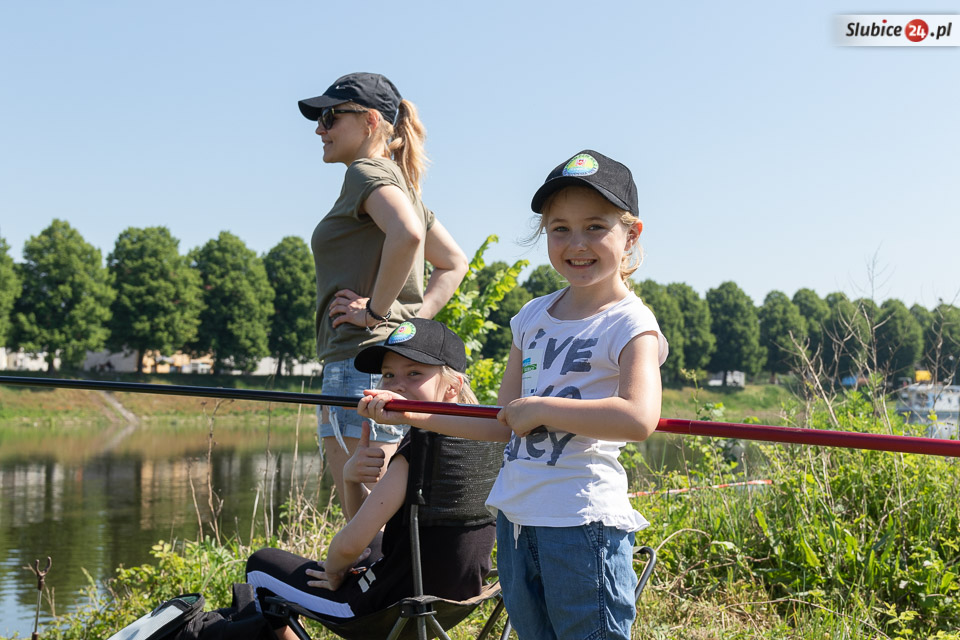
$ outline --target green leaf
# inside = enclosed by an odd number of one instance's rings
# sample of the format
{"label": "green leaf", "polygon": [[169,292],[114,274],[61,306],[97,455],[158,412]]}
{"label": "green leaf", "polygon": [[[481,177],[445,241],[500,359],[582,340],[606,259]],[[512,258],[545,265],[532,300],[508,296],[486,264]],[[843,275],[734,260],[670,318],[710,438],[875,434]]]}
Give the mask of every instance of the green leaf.
{"label": "green leaf", "polygon": [[821,563],[817,555],[804,538],[801,537],[799,542],[800,546],[804,553],[805,561],[808,566],[816,568],[821,566]]}

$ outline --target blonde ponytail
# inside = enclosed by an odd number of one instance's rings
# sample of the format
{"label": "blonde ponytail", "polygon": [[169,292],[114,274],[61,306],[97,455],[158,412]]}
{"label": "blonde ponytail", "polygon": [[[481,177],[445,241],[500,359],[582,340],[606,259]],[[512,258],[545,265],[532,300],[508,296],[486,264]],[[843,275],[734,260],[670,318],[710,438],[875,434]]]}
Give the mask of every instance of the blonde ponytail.
{"label": "blonde ponytail", "polygon": [[405,99],[400,102],[396,124],[391,124],[385,119],[381,119],[379,130],[383,132],[384,139],[388,141],[387,148],[391,158],[398,164],[406,181],[418,194],[421,192],[420,181],[425,172],[428,161],[424,148],[424,143],[426,136],[426,130],[418,115],[417,110],[413,103]]}

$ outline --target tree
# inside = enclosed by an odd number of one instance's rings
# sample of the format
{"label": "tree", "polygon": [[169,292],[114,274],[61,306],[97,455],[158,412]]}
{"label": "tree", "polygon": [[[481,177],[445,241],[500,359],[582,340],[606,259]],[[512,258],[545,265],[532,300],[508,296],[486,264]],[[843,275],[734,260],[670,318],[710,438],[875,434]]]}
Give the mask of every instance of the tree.
{"label": "tree", "polygon": [[48,227],[25,243],[19,274],[22,284],[22,293],[15,303],[13,313],[13,345],[33,353],[47,352],[48,371],[55,371],[54,360],[58,354],[65,366],[79,366],[88,350],[102,349],[109,334],[110,306],[115,296],[109,272],[104,268],[100,251],[89,244],[67,222],[55,219]]}
{"label": "tree", "polygon": [[922,333],[921,325],[900,300],[888,299],[881,305],[875,330],[877,366],[879,370],[887,373],[888,379],[894,379],[914,367],[920,358],[923,350]]}
{"label": "tree", "polygon": [[533,298],[541,297],[558,290],[567,286],[567,281],[549,264],[537,266],[530,274],[527,279],[521,286],[528,291]]}
{"label": "tree", "polygon": [[733,282],[724,282],[717,288],[708,291],[706,297],[712,319],[711,329],[717,341],[717,347],[710,361],[711,370],[722,372],[724,385],[726,385],[726,371],[741,370],[749,374],[759,373],[767,356],[759,342],[759,326],[756,309],[751,299]]}
{"label": "tree", "polygon": [[845,294],[838,292],[827,294],[825,300],[830,312],[823,325],[823,342],[822,357],[826,372],[833,377],[843,377],[860,374],[866,363],[866,348],[869,343],[869,328],[863,309],[849,300]]}
{"label": "tree", "polygon": [[498,327],[488,319],[490,314],[498,309],[502,301],[509,292],[518,286],[517,276],[528,264],[526,260],[520,260],[505,269],[496,268],[492,276],[485,275],[483,280],[489,284],[480,289],[477,282],[485,267],[484,254],[490,245],[498,241],[497,235],[489,235],[475,253],[462,282],[451,298],[435,317],[437,321],[445,324],[461,337],[464,342],[469,365],[467,371],[472,387],[481,403],[492,403],[496,401],[498,391],[505,369],[505,361],[483,357],[481,351],[482,339]]}
{"label": "tree", "polygon": [[[706,368],[716,347],[716,339],[711,330],[712,320],[709,306],[692,287],[684,283],[672,283],[666,286],[667,293],[677,302],[683,318],[683,331],[684,335],[682,347],[684,365],[687,369],[702,370]],[[671,344],[671,358],[677,349]]]}
{"label": "tree", "polygon": [[8,253],[9,246],[4,239],[0,236],[0,347],[4,347],[11,329],[11,313],[15,301],[20,294],[21,286],[13,260]]}
{"label": "tree", "polygon": [[191,252],[192,265],[199,272],[203,291],[204,308],[200,316],[200,325],[197,338],[191,348],[196,352],[211,352],[214,357],[214,370],[219,372],[227,365],[243,371],[252,371],[260,359],[269,355],[268,336],[270,317],[273,312],[274,293],[269,283],[262,260],[237,237],[225,231],[202,247]]}
{"label": "tree", "polygon": [[[809,351],[812,355],[817,353],[822,349],[823,341],[823,326],[830,313],[830,309],[826,302],[817,295],[813,290],[806,288],[801,288],[794,295],[792,301],[805,320],[807,332],[806,337],[809,342]],[[803,340],[798,336],[798,341],[803,345]]]}
{"label": "tree", "polygon": [[803,344],[806,334],[806,321],[795,304],[781,291],[770,291],[758,313],[760,336],[760,345],[767,351],[766,367],[774,376],[778,373],[786,373],[794,369],[797,357],[796,344]]}
{"label": "tree", "polygon": [[190,268],[189,261],[179,253],[179,241],[172,236],[167,228],[161,226],[142,229],[130,227],[121,233],[107,259],[107,266],[112,276],[117,295],[111,306],[112,316],[110,323],[111,334],[108,344],[116,350],[131,349],[137,355],[137,373],[142,372],[143,355],[148,349],[170,354],[184,347],[196,338],[201,307],[200,281],[197,272]]}
{"label": "tree", "polygon": [[[516,286],[506,293],[496,309],[492,309],[487,319],[497,327],[481,337],[482,348],[481,353],[482,357],[500,360],[505,360],[509,354],[512,343],[512,331],[510,327],[510,321],[532,297],[528,291],[520,286]],[[480,291],[485,291],[493,282],[498,273],[506,273],[510,266],[504,261],[496,261],[482,268],[477,274],[476,285]]]}
{"label": "tree", "polygon": [[920,321],[923,334],[923,362],[931,371],[934,383],[953,384],[960,361],[960,308],[942,302],[930,312],[917,305],[911,308],[911,314]]}
{"label": "tree", "polygon": [[925,339],[927,333],[931,328],[933,324],[933,313],[922,306],[918,304],[915,304],[910,307],[910,312],[919,323],[924,334]]}
{"label": "tree", "polygon": [[482,358],[481,352],[483,341],[488,334],[499,328],[489,318],[492,313],[499,309],[502,301],[507,294],[518,285],[517,276],[528,263],[523,259],[509,266],[505,263],[493,263],[490,270],[486,270],[484,255],[489,246],[499,241],[497,235],[489,235],[476,251],[462,282],[451,298],[435,317],[437,321],[445,324],[464,340],[468,362],[474,363]]}
{"label": "tree", "polygon": [[633,288],[635,292],[654,314],[660,327],[661,331],[669,343],[670,351],[668,356],[661,368],[663,379],[668,382],[679,382],[681,378],[681,370],[685,367],[684,356],[684,332],[683,315],[678,303],[668,292],[666,286],[659,284],[652,280],[648,279],[638,283],[633,283]]}
{"label": "tree", "polygon": [[316,290],[313,261],[309,247],[300,237],[288,236],[266,254],[263,260],[268,279],[275,292],[274,305],[275,310],[271,320],[268,344],[270,351],[277,359],[276,375],[281,376],[284,362],[298,361],[303,362],[316,357],[315,315],[316,311]]}

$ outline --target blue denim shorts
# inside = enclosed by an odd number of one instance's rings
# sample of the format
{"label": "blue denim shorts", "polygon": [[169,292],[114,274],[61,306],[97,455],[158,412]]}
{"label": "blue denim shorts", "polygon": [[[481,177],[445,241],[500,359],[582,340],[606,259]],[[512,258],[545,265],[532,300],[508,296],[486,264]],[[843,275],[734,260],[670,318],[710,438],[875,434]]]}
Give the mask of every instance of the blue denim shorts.
{"label": "blue denim shorts", "polygon": [[[336,396],[360,397],[365,389],[378,388],[381,378],[380,374],[368,374],[356,371],[352,359],[333,362],[325,364],[322,374],[321,393]],[[364,420],[355,410],[338,407],[325,407],[317,406],[318,426],[318,437],[333,437],[337,428],[343,437],[359,439],[361,435],[361,424]],[[393,425],[381,425],[369,419],[371,426],[371,441],[387,443],[398,443],[403,436],[405,427]],[[324,408],[329,418],[324,422],[323,415]]]}
{"label": "blue denim shorts", "polygon": [[517,635],[525,640],[606,640],[611,639],[630,640],[631,627],[636,614],[634,595],[637,580],[632,563],[633,533],[595,523],[572,527],[515,526],[500,512],[497,521],[497,565],[506,608]]}

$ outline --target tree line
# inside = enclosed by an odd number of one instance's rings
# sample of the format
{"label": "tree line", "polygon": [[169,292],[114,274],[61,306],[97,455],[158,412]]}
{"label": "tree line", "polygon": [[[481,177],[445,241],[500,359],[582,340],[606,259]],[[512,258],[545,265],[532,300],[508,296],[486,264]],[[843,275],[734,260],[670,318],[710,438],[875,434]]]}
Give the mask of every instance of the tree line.
{"label": "tree line", "polygon": [[272,355],[278,358],[278,372],[283,362],[306,361],[315,357],[313,322],[315,303],[314,267],[309,248],[300,237],[287,237],[261,257],[246,246],[243,241],[228,231],[182,256],[178,242],[165,227],[129,228],[121,233],[104,264],[100,250],[87,243],[66,221],[54,220],[49,227],[26,241],[21,264],[12,262],[6,242],[0,238],[0,345],[46,355],[50,371],[57,355],[65,367],[79,367],[87,351],[105,349],[136,352],[139,372],[145,352],[212,354],[215,369],[253,370],[261,358]]}
{"label": "tree line", "polygon": [[[313,260],[308,246],[300,237],[287,237],[261,257],[228,231],[183,255],[178,242],[165,227],[129,228],[121,233],[104,263],[102,254],[65,221],[55,219],[48,228],[26,241],[20,264],[12,261],[7,243],[0,237],[0,345],[33,353],[46,352],[50,370],[57,354],[66,367],[79,367],[87,350],[135,351],[139,370],[145,352],[212,354],[216,371],[225,368],[252,371],[265,356],[277,357],[279,374],[283,364],[315,358],[314,314],[316,297]],[[951,382],[960,361],[960,308],[943,302],[931,310],[890,298],[879,305],[867,298],[852,300],[839,291],[820,298],[812,289],[799,289],[792,297],[772,290],[759,306],[733,282],[725,282],[701,296],[686,283],[663,284],[648,280],[630,284],[655,314],[672,350],[661,372],[666,383],[680,383],[689,371],[743,371],[750,375],[813,371],[837,380],[867,371],[879,371],[892,381],[919,366],[931,370],[935,381]],[[482,357],[503,361],[511,346],[510,319],[528,300],[555,291],[567,283],[548,265],[540,265],[485,311],[491,329],[477,336]],[[460,288],[480,292],[502,286],[506,262],[481,263]]]}
{"label": "tree line", "polygon": [[[791,297],[780,291],[771,291],[759,306],[733,282],[725,282],[702,296],[686,283],[661,284],[649,279],[631,283],[634,290],[652,310],[670,344],[670,354],[661,371],[665,383],[682,383],[688,372],[721,372],[726,383],[726,371],[743,371],[749,375],[803,372],[839,381],[868,372],[880,372],[890,383],[920,367],[930,371],[934,382],[952,382],[960,361],[960,308],[941,302],[932,311],[916,304],[909,308],[898,299],[889,299],[878,305],[866,297],[852,300],[842,292],[831,293],[822,299],[810,288],[801,288]],[[553,291],[565,284],[551,267],[543,265],[535,269],[527,281],[509,293],[490,317],[496,325],[508,329],[487,335],[483,348],[484,357],[503,358],[510,350],[509,319],[530,299]],[[507,266],[500,261],[483,268],[490,275]],[[487,281],[482,273],[477,282]]]}

